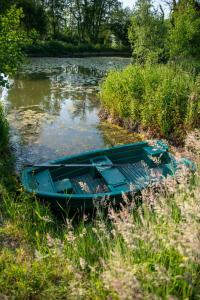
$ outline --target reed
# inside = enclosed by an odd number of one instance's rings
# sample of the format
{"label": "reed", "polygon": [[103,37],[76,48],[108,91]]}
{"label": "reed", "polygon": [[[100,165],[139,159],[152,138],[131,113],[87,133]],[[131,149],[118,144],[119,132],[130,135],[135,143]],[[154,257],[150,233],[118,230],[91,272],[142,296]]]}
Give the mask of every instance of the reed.
{"label": "reed", "polygon": [[149,65],[143,66],[135,65],[131,65],[121,71],[111,71],[102,84],[101,101],[103,108],[115,119],[120,118],[125,125],[129,124],[130,129],[144,130],[152,133],[152,135],[167,138],[177,143],[184,140],[187,131],[199,126],[200,122],[200,112],[199,99],[200,95],[199,84],[199,77],[174,65]]}

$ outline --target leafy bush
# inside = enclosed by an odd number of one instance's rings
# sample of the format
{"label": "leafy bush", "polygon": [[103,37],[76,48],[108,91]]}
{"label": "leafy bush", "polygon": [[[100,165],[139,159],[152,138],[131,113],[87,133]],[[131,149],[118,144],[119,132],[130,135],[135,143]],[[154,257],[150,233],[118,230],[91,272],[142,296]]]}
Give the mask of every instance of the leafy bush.
{"label": "leafy bush", "polygon": [[35,43],[37,44],[30,45],[26,45],[26,46],[24,49],[27,54],[40,55],[51,55],[49,56],[60,55],[70,53],[72,53],[76,47],[76,46],[70,43],[65,43],[61,41],[51,40],[53,41],[39,42]]}
{"label": "leafy bush", "polygon": [[24,51],[29,55],[38,56],[53,56],[66,55],[70,55],[74,53],[91,52],[98,52],[100,53],[105,51],[108,52],[110,51],[111,53],[115,52],[117,53],[121,51],[129,52],[128,48],[123,47],[116,49],[111,48],[104,45],[100,45],[100,44],[95,45],[88,43],[82,43],[76,44],[72,43],[68,43],[61,41],[53,40],[51,41],[39,41],[35,44],[27,45],[24,47]]}
{"label": "leafy bush", "polygon": [[133,57],[138,63],[153,62],[158,62],[166,60],[165,55],[165,51],[164,47],[167,30],[166,22],[164,20],[164,15],[160,13],[154,8],[152,0],[138,0],[136,3],[134,12],[132,17],[130,26],[128,30],[128,35],[133,51]]}
{"label": "leafy bush", "polygon": [[178,68],[166,65],[147,65],[143,67],[136,65],[132,65],[121,71],[113,71],[109,73],[102,85],[101,97],[101,101],[104,107],[112,114],[127,120],[144,128],[149,128],[163,137],[176,139],[181,138],[180,134],[184,134],[187,129],[191,129],[198,126],[200,121],[200,110],[199,99],[200,95],[199,84],[199,79],[189,74]]}
{"label": "leafy bush", "polygon": [[188,0],[179,1],[179,2],[175,10],[172,15],[173,21],[169,23],[169,27],[167,40],[167,44],[169,51],[171,60],[178,57],[182,58],[186,58],[189,56],[200,59],[200,45],[199,41],[200,37],[200,14],[198,5],[198,1]]}
{"label": "leafy bush", "polygon": [[[16,9],[14,5],[13,7],[8,10],[4,15],[0,15],[0,73],[10,74],[15,72],[23,60],[24,58],[23,54],[21,50],[23,46],[27,43],[31,43],[31,39],[27,35],[27,34],[21,27],[21,20],[23,16],[22,9]],[[35,32],[31,32],[32,35],[35,35]]]}

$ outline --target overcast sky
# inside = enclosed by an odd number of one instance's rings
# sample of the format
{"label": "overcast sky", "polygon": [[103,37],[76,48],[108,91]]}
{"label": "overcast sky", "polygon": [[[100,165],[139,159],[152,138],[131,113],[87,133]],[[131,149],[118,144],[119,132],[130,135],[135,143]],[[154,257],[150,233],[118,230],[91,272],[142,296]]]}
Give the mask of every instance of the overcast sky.
{"label": "overcast sky", "polygon": [[[123,3],[124,7],[129,6],[127,7],[133,8],[133,7],[136,2],[136,0],[119,0]],[[160,4],[162,5],[165,10],[167,9],[165,3],[164,5],[164,1],[162,0],[155,0],[152,2],[154,2],[156,7],[157,6]]]}

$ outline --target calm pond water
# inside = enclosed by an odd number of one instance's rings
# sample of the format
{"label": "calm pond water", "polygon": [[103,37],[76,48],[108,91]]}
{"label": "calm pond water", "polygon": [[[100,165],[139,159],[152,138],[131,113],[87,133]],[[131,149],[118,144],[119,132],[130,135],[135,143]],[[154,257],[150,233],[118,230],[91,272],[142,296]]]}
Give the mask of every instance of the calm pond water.
{"label": "calm pond water", "polygon": [[117,69],[125,67],[131,60],[127,58],[96,58],[37,58],[31,59],[30,63],[23,66],[22,69],[16,77],[8,91],[3,91],[3,98],[7,112],[11,130],[11,142],[16,152],[17,164],[17,169],[20,169],[23,164],[44,162],[49,159],[54,159],[66,154],[77,153],[92,149],[103,148],[112,144],[109,139],[106,132],[114,130],[106,126],[99,126],[100,121],[98,115],[100,105],[98,100],[99,84],[109,69]]}

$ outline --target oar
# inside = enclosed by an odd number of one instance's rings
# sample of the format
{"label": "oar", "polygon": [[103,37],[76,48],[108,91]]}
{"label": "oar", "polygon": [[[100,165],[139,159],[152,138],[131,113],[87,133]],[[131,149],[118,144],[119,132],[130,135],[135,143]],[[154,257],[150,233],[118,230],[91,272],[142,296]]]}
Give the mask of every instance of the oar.
{"label": "oar", "polygon": [[102,167],[100,166],[104,167],[119,166],[123,165],[121,164],[104,163],[101,163],[97,164],[37,164],[33,165],[29,164],[25,165],[25,167],[34,167],[39,168],[43,167],[46,168],[63,167],[95,167],[97,166]]}
{"label": "oar", "polygon": [[73,164],[38,164],[32,165],[34,164],[27,164],[23,166],[26,167],[31,167],[40,168],[42,167],[46,168],[63,167],[103,167],[122,166],[127,165],[127,163],[123,163],[119,164],[113,163],[103,163],[87,164],[75,164],[71,163]]}

